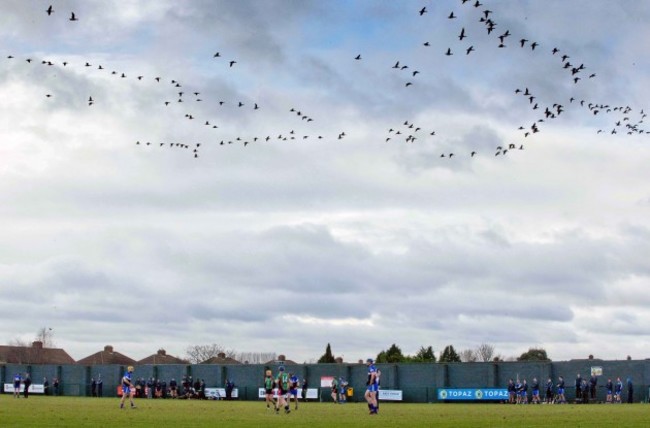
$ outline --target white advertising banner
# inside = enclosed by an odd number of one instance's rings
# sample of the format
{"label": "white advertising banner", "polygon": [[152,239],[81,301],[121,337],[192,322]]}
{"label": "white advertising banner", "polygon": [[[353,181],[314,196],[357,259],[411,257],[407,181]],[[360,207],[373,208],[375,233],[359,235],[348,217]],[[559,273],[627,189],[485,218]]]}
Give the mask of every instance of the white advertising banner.
{"label": "white advertising banner", "polygon": [[[225,388],[221,388],[207,387],[205,389],[205,395],[207,398],[218,399],[225,399],[226,397],[226,393]],[[238,388],[234,388],[231,395],[232,398],[238,398]]]}
{"label": "white advertising banner", "polygon": [[393,390],[379,389],[379,400],[386,401],[402,401],[403,397],[402,390]]}
{"label": "white advertising banner", "polygon": [[332,376],[323,376],[321,377],[320,386],[323,388],[330,388],[333,380],[335,378]]}
{"label": "white advertising banner", "polygon": [[[43,384],[31,384],[30,388],[29,389],[29,393],[40,394],[44,394],[45,390]],[[13,393],[14,391],[14,387],[13,383],[5,383],[4,386],[4,392],[7,393]],[[24,384],[21,383],[20,388],[20,389],[21,394],[24,390]]]}
{"label": "white advertising banner", "polygon": [[[308,388],[307,390],[306,399],[318,399],[318,389],[314,388]],[[258,391],[258,397],[261,399],[265,399],[266,396],[264,388],[259,388]],[[277,391],[277,387],[276,389],[273,389],[273,397],[276,398],[278,397]],[[302,399],[302,391],[300,388],[298,391],[298,395],[299,399]]]}

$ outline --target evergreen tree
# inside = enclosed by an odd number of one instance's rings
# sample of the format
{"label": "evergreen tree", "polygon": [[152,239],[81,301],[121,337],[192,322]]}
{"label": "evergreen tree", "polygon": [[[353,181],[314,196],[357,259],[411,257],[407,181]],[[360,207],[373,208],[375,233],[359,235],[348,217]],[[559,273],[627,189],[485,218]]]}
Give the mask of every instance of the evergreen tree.
{"label": "evergreen tree", "polygon": [[541,348],[529,348],[529,350],[521,354],[522,355],[516,359],[519,361],[551,361],[548,357],[545,349]]}
{"label": "evergreen tree", "polygon": [[328,343],[325,352],[325,354],[321,356],[318,360],[318,363],[334,363],[336,362],[335,358],[332,353],[330,343]]}
{"label": "evergreen tree", "polygon": [[408,362],[409,358],[404,356],[400,348],[396,344],[392,344],[388,350],[383,350],[377,355],[376,362],[379,363],[393,363]]}
{"label": "evergreen tree", "polygon": [[460,357],[455,350],[453,346],[454,345],[447,345],[449,346],[445,347],[441,355],[439,360],[441,363],[454,362],[461,362],[461,358]]}
{"label": "evergreen tree", "polygon": [[390,348],[386,351],[386,362],[391,363],[397,363],[402,362],[406,359],[405,358],[401,350],[396,344],[392,344]]}
{"label": "evergreen tree", "polygon": [[420,350],[419,350],[415,356],[414,355],[413,361],[420,362],[436,362],[436,358],[431,345],[426,348],[423,346],[421,346]]}

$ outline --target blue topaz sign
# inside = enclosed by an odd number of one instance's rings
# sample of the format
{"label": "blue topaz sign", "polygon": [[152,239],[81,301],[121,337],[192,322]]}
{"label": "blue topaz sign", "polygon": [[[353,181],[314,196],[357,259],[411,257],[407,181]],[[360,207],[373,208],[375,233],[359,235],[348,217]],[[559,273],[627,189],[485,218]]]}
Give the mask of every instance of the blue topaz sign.
{"label": "blue topaz sign", "polygon": [[442,401],[445,400],[459,400],[476,401],[499,400],[509,400],[508,392],[506,388],[501,389],[487,388],[471,389],[468,388],[464,389],[438,389],[437,399]]}

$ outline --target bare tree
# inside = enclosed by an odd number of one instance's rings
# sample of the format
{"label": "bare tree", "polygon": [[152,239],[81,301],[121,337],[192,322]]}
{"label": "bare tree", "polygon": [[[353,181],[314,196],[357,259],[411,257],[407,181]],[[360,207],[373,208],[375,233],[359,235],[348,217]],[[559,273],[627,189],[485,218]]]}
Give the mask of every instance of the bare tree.
{"label": "bare tree", "polygon": [[493,360],[495,353],[495,348],[492,344],[483,343],[477,347],[475,352],[476,356],[479,361],[487,362]]}
{"label": "bare tree", "polygon": [[477,356],[475,351],[471,349],[467,349],[460,352],[459,355],[462,362],[476,362],[477,360]]}
{"label": "bare tree", "polygon": [[42,342],[43,348],[53,348],[56,346],[54,342],[54,331],[50,328],[43,327],[38,330],[35,340]]}
{"label": "bare tree", "polygon": [[222,353],[226,355],[226,357],[232,357],[237,353],[233,350],[226,350],[226,348],[221,345],[215,343],[207,345],[195,345],[189,346],[186,350],[187,359],[190,363],[197,364],[217,356]]}
{"label": "bare tree", "polygon": [[271,361],[275,361],[277,358],[277,354],[274,352],[241,352],[236,355],[235,359],[243,363],[254,364],[262,364]]}
{"label": "bare tree", "polygon": [[31,352],[30,344],[23,340],[19,338],[14,338],[9,342],[9,346],[11,346],[10,352],[7,356],[8,361],[18,364],[24,364],[30,362]]}

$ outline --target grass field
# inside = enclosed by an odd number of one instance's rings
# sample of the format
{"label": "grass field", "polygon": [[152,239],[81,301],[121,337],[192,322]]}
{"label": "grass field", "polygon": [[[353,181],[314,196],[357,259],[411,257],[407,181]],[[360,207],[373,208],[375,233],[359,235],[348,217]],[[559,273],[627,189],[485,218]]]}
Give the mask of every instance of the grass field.
{"label": "grass field", "polygon": [[136,400],[137,409],[119,409],[119,398],[106,398],[52,397],[33,396],[28,399],[15,399],[10,395],[1,395],[0,400],[0,427],[117,427],[122,428],[145,427],[212,427],[216,426],[249,427],[274,427],[278,426],[307,427],[418,427],[554,427],[650,427],[650,406],[645,404],[601,405],[533,405],[519,406],[495,404],[425,404],[381,403],[379,416],[368,416],[366,405],[359,403],[340,405],[329,403],[300,403],[299,410],[279,415],[267,410],[263,402],[244,402],[168,400]]}

